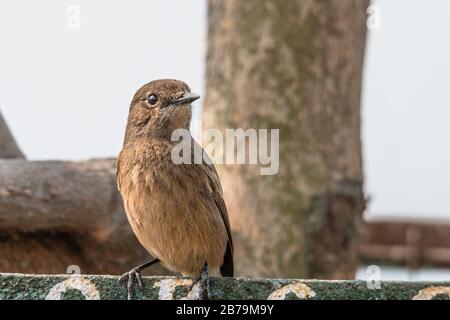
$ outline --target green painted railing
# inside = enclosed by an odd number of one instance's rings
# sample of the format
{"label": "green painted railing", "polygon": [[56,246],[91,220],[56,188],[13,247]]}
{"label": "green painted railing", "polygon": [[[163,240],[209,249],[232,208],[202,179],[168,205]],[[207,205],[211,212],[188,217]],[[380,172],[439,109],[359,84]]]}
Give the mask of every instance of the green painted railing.
{"label": "green painted railing", "polygon": [[[211,296],[215,299],[258,299],[263,300],[270,299],[330,299],[335,300],[346,299],[450,299],[450,282],[393,282],[337,281],[282,279],[250,279],[228,278],[211,278]],[[42,275],[0,274],[0,299],[127,299],[126,284],[118,284],[118,276],[82,275]],[[165,277],[143,277],[144,288],[143,292],[135,288],[134,299],[198,299],[198,289],[195,285],[189,293],[188,291],[193,280],[187,278]]]}

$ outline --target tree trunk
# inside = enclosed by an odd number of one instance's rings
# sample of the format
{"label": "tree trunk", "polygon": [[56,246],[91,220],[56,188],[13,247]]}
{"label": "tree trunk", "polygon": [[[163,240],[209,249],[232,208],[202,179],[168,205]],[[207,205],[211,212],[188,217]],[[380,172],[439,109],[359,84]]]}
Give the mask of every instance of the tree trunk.
{"label": "tree trunk", "polygon": [[366,33],[365,12],[369,4],[368,0],[319,1],[313,0],[265,1],[209,0],[208,17],[208,45],[206,79],[206,94],[203,117],[205,128],[263,128],[280,129],[279,159],[279,173],[272,176],[262,176],[257,165],[230,165],[218,167],[223,185],[235,239],[235,259],[238,274],[248,276],[337,278],[353,278],[358,263],[357,246],[360,219],[364,206],[360,130],[360,101],[362,72]]}

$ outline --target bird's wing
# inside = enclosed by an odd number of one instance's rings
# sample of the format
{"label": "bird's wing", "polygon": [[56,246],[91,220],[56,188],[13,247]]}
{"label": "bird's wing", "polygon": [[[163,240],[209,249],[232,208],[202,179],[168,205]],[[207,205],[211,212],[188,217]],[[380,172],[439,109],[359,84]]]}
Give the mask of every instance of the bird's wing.
{"label": "bird's wing", "polygon": [[[204,172],[208,179],[212,192],[211,196],[214,201],[217,208],[221,216],[227,232],[228,240],[227,247],[224,258],[224,262],[220,268],[221,275],[227,277],[232,277],[234,274],[233,249],[233,245],[230,224],[227,210],[226,205],[223,199],[223,193],[219,177],[217,172],[212,162],[209,158],[209,164],[202,160],[202,164],[198,164],[199,168]],[[193,139],[193,143],[196,147],[192,148],[193,152],[198,152],[200,151],[205,152]],[[204,157],[208,157],[206,153]]]}
{"label": "bird's wing", "polygon": [[120,173],[121,165],[121,156],[122,152],[120,152],[116,160],[116,172],[115,172],[117,187],[120,192],[121,190],[120,191],[121,186],[121,177]]}
{"label": "bird's wing", "polygon": [[213,165],[203,164],[202,165],[208,176],[213,192],[212,196],[217,207],[220,213],[226,228],[228,239],[227,247],[225,255],[223,264],[220,269],[222,276],[232,277],[234,273],[233,252],[233,247],[231,231],[229,219],[227,209],[225,203],[223,199],[223,194],[219,178],[217,173]]}

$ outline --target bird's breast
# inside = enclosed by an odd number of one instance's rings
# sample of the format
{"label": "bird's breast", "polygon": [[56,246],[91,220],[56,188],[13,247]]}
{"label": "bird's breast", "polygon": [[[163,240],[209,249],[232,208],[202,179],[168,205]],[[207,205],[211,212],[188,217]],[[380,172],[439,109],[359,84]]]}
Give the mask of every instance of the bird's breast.
{"label": "bird's breast", "polygon": [[172,163],[170,156],[170,147],[164,146],[154,149],[149,154],[148,149],[139,155],[135,155],[129,159],[124,155],[118,160],[118,179],[119,187],[123,197],[125,210],[131,226],[140,242],[152,255],[157,257],[170,269],[181,272],[186,275],[193,275],[198,273],[206,261],[213,268],[221,265],[228,240],[225,227],[213,200],[208,195],[208,179],[193,167],[176,165]]}

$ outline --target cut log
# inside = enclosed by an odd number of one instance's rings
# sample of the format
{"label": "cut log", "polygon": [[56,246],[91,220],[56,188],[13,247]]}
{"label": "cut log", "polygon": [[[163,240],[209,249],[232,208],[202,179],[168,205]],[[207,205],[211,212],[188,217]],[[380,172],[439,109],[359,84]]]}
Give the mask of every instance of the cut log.
{"label": "cut log", "polygon": [[110,159],[77,162],[47,161],[0,160],[0,229],[15,229],[26,232],[32,231],[53,230],[57,231],[68,230],[84,233],[88,233],[100,239],[122,236],[124,232],[114,232],[121,228],[127,227],[126,218],[123,212],[122,201],[116,187],[115,176],[115,161]]}
{"label": "cut log", "polygon": [[[116,187],[115,172],[115,159],[102,159],[78,162],[54,161],[0,160],[0,272],[64,273],[69,265],[78,265],[83,272],[120,274],[137,265],[151,258],[137,241],[127,221],[123,209],[121,197]],[[151,268],[155,274],[169,274],[163,268]]]}

